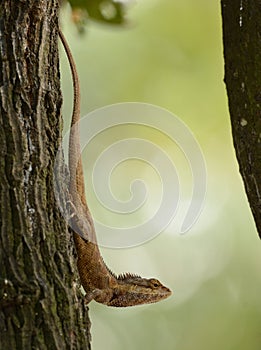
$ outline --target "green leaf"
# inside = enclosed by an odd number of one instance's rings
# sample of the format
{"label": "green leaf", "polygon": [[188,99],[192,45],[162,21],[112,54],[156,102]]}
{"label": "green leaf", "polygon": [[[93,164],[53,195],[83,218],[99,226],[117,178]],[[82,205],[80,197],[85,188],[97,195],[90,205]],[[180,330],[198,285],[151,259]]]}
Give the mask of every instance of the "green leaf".
{"label": "green leaf", "polygon": [[68,0],[73,10],[74,9],[81,9],[86,11],[89,17],[94,20],[106,23],[113,24],[120,24],[124,23],[124,13],[125,8],[124,4],[110,0]]}

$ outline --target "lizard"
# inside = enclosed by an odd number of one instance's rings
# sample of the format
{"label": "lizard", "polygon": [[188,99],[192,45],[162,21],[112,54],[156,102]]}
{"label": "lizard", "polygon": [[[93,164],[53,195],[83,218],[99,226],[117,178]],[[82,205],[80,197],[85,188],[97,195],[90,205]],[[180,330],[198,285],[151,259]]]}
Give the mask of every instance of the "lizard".
{"label": "lizard", "polygon": [[109,306],[120,307],[124,307],[157,302],[171,296],[171,291],[158,280],[154,278],[143,278],[137,275],[129,273],[125,273],[118,276],[111,271],[104,262],[99,249],[96,237],[94,224],[86,201],[83,171],[81,156],[79,132],[80,110],[80,85],[76,65],[68,43],[60,29],[59,35],[69,61],[72,76],[74,96],[73,109],[71,121],[69,144],[69,169],[70,175],[69,186],[69,190],[75,210],[75,215],[78,221],[87,220],[87,225],[80,225],[80,230],[86,230],[89,232],[76,232],[73,229],[73,234],[77,255],[77,267],[81,283],[86,293],[85,298],[86,305],[92,300]]}

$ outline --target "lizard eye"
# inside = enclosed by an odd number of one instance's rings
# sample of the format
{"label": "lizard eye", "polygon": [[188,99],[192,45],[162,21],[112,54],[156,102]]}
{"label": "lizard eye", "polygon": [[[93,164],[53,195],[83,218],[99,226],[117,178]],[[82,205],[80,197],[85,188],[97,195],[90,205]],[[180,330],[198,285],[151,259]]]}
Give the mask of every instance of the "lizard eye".
{"label": "lizard eye", "polygon": [[158,280],[152,279],[151,282],[152,286],[156,288],[160,286],[161,286],[161,284]]}

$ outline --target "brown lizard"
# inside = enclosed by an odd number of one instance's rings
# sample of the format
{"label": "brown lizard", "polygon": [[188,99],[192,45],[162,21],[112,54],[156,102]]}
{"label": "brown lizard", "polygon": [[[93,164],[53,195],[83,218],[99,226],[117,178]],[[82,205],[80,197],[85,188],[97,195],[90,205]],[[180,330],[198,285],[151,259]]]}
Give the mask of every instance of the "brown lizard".
{"label": "brown lizard", "polygon": [[74,232],[74,239],[78,258],[77,265],[81,282],[86,294],[85,298],[87,303],[93,299],[98,302],[106,305],[118,307],[125,307],[156,302],[166,298],[171,295],[171,291],[154,278],[148,279],[132,274],[128,273],[117,276],[111,272],[104,262],[97,244],[95,230],[92,218],[86,202],[83,172],[81,157],[79,133],[80,107],[80,93],[79,80],[74,60],[68,44],[63,34],[59,30],[59,35],[65,49],[70,64],[72,75],[74,90],[74,103],[71,123],[69,147],[69,160],[70,182],[69,188],[73,204],[76,209],[76,227],[77,221],[87,221],[87,232]]}

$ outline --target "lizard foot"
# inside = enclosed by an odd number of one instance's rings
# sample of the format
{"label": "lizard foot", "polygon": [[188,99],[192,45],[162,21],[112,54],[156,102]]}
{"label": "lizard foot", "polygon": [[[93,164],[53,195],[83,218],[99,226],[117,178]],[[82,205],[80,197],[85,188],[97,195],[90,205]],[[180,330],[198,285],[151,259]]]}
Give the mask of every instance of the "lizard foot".
{"label": "lizard foot", "polygon": [[94,289],[94,290],[85,294],[85,298],[84,302],[86,306],[87,305],[94,299],[102,294],[102,291],[99,289]]}

